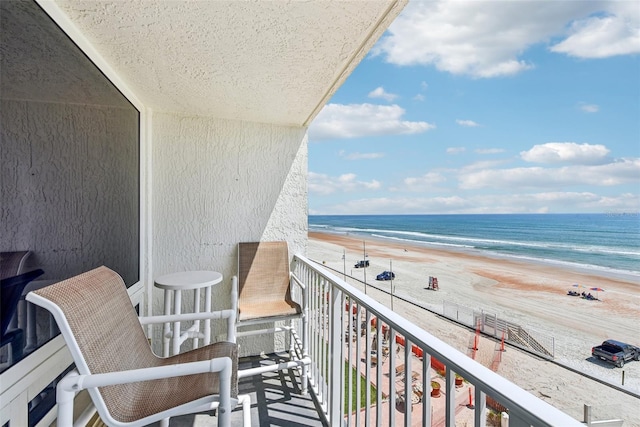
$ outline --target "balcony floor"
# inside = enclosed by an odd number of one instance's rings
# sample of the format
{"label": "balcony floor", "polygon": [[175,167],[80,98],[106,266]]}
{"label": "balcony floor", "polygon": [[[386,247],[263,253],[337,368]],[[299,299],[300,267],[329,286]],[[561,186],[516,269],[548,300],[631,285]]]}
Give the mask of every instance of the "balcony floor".
{"label": "balcony floor", "polygon": [[[271,372],[239,379],[239,393],[244,394],[249,394],[251,398],[251,416],[252,426],[324,426],[315,403],[310,393],[302,396],[300,387],[299,372],[295,369],[285,371]],[[194,427],[217,426],[217,417],[205,413],[175,417],[170,420],[170,427]],[[288,360],[285,354],[283,359],[278,355],[269,355],[268,358],[257,356],[239,359],[239,369],[254,367],[267,363],[271,364],[275,361]],[[232,426],[242,426],[242,414],[241,407],[237,407],[232,413],[231,422]]]}

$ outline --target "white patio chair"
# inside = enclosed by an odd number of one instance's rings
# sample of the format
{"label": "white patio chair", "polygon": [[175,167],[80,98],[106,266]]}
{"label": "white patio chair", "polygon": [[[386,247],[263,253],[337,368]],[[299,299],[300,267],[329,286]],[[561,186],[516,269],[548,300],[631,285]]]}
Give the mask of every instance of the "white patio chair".
{"label": "white patio chair", "polygon": [[[301,388],[304,395],[307,391],[307,366],[310,362],[307,341],[308,337],[307,328],[306,287],[290,271],[289,265],[288,246],[286,240],[276,242],[260,242],[238,243],[238,274],[239,290],[235,279],[232,283],[232,298],[237,315],[237,336],[245,336],[272,333],[282,331],[289,332],[290,344],[290,361],[274,365],[246,369],[239,371],[239,378],[270,371],[282,370],[297,367],[301,367]],[[302,289],[301,304],[293,300],[290,289],[294,283]],[[261,329],[242,330],[245,326],[260,325],[269,323],[269,327]],[[301,331],[296,331],[293,320],[301,319]],[[275,322],[289,321],[285,327],[271,327]]]}
{"label": "white patio chair", "polygon": [[159,323],[178,320],[171,316],[158,316],[139,319],[127,293],[123,280],[117,273],[103,266],[69,279],[29,293],[27,300],[48,310],[53,314],[77,367],[57,385],[58,426],[67,427],[73,424],[73,398],[80,390],[87,389],[103,422],[110,426],[142,426],[158,421],[166,425],[170,417],[217,409],[219,426],[229,426],[230,409],[242,398],[245,425],[250,425],[250,402],[247,396],[237,396],[237,350],[234,331],[235,312],[230,310],[214,313],[186,314],[180,316],[180,320],[196,320],[207,315],[227,319],[229,342],[219,342],[167,358],[157,357],[151,349],[140,323]]}

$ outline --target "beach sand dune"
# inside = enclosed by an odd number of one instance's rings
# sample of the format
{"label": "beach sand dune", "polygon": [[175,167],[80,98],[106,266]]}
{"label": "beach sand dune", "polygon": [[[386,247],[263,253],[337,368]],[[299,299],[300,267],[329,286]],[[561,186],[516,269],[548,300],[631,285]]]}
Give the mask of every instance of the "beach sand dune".
{"label": "beach sand dune", "polygon": [[[408,302],[414,301],[436,313],[442,313],[444,304],[457,304],[462,307],[494,314],[544,336],[553,338],[555,361],[608,383],[621,385],[622,371],[625,375],[625,388],[640,395],[640,362],[629,362],[622,370],[592,359],[590,349],[606,339],[615,339],[640,346],[640,284],[630,279],[533,262],[485,256],[479,253],[464,253],[367,238],[364,243],[370,267],[366,269],[354,269],[354,264],[364,256],[363,238],[359,236],[322,233],[309,233],[308,257],[362,282],[366,273],[368,295],[390,307],[390,282],[375,281],[375,275],[391,267],[397,276],[394,282],[394,310],[467,355],[470,331]],[[514,348],[507,348],[497,373],[582,421],[583,404],[592,404],[594,415],[600,419],[620,418],[625,420],[625,426],[640,426],[640,399],[580,375],[552,362],[546,361]],[[567,295],[569,289],[588,292],[598,297],[597,302]],[[440,290],[435,292],[426,289],[429,276],[438,277]],[[351,284],[364,289],[357,280],[346,280]],[[599,287],[605,291],[590,291],[591,287]]]}

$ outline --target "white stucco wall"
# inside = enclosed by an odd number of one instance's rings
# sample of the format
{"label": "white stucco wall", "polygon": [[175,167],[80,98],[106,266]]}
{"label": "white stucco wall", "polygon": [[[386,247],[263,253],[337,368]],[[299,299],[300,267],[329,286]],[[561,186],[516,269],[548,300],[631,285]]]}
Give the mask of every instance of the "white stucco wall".
{"label": "white stucco wall", "polygon": [[[230,308],[231,277],[237,272],[237,243],[244,241],[287,240],[290,254],[306,253],[307,231],[307,141],[305,128],[280,126],[201,117],[190,117],[164,113],[154,113],[152,120],[152,259],[153,277],[177,271],[209,269],[221,272],[224,276],[224,282],[214,287],[213,304],[215,309]],[[240,342],[243,355],[270,351],[279,346],[271,336],[266,343],[253,338],[247,342]],[[163,309],[163,294],[155,288],[153,298],[154,313],[161,313]],[[218,328],[213,331],[214,337],[222,331]],[[183,296],[184,308],[189,307]]]}

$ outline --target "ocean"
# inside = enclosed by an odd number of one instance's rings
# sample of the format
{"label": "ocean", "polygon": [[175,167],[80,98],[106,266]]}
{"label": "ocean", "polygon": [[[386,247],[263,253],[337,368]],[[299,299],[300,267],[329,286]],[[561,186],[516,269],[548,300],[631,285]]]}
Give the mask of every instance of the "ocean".
{"label": "ocean", "polygon": [[493,214],[471,215],[359,215],[353,216],[309,215],[309,231],[314,231],[366,236],[400,242],[471,252],[479,252],[485,255],[520,259],[562,265],[571,268],[593,270],[615,274],[630,275],[640,281],[640,213],[613,213],[609,214]]}

